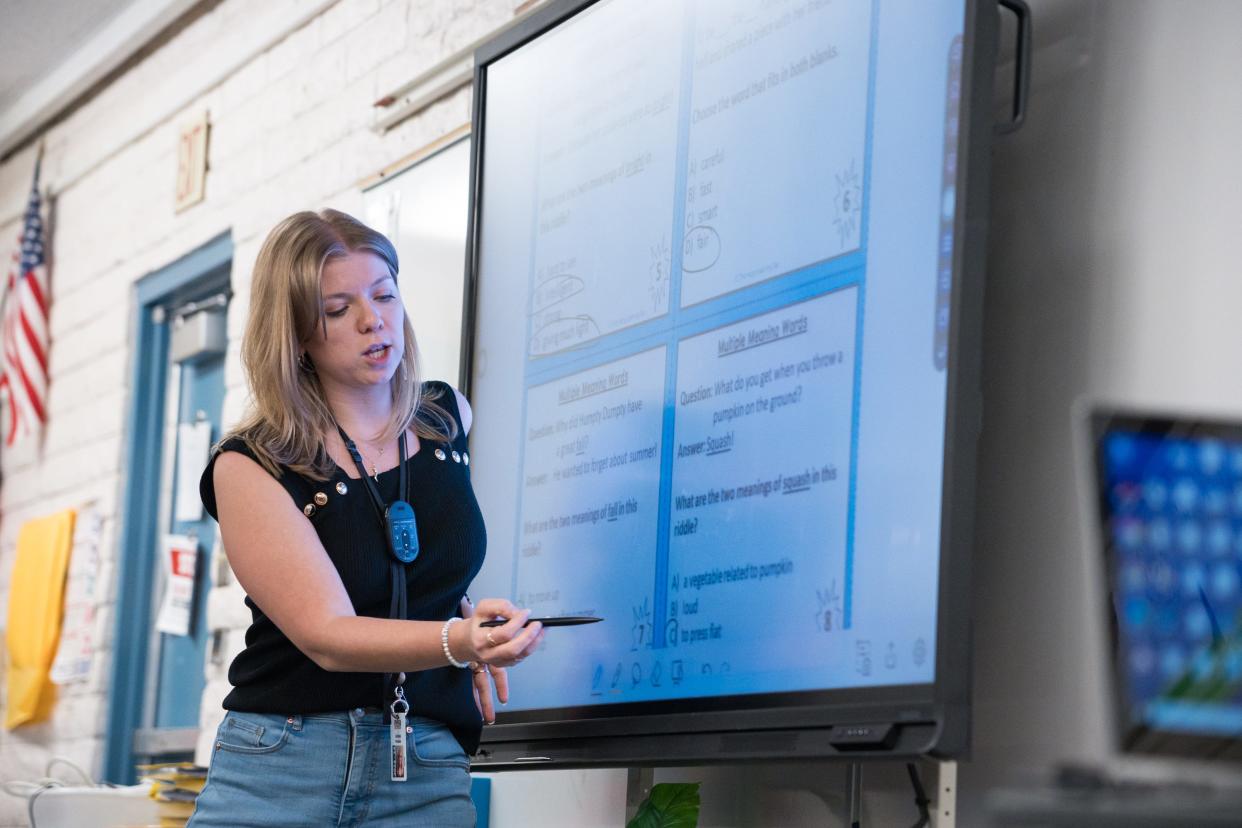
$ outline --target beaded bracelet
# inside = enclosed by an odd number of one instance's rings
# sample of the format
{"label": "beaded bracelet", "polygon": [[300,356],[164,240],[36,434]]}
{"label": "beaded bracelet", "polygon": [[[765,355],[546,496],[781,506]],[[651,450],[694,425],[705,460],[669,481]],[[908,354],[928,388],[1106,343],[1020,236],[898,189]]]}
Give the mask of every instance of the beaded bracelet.
{"label": "beaded bracelet", "polygon": [[449,618],[444,624],[441,631],[441,642],[443,652],[448,662],[454,667],[463,669],[469,667],[468,663],[459,662],[452,654],[449,645],[449,630],[453,624],[462,620],[461,618],[455,616]]}

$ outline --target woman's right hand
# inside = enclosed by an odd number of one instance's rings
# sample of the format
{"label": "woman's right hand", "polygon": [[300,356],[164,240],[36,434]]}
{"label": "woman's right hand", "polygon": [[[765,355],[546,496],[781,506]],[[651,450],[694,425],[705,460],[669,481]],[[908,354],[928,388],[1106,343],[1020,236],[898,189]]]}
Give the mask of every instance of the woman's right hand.
{"label": "woman's right hand", "polygon": [[[531,610],[519,608],[506,599],[488,598],[479,601],[474,607],[474,614],[462,623],[453,625],[451,631],[458,640],[449,642],[455,657],[460,660],[480,662],[487,665],[507,668],[519,663],[536,650],[543,637],[543,627],[538,621],[524,627]],[[509,619],[501,627],[481,627],[482,623],[497,618]]]}

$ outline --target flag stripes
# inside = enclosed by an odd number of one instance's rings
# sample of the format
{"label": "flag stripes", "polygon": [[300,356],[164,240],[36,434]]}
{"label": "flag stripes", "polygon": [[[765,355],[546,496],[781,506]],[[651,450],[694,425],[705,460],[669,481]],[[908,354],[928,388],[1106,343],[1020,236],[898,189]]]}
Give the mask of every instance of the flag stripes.
{"label": "flag stripes", "polygon": [[39,166],[36,162],[34,178],[19,240],[19,251],[14,255],[7,281],[3,313],[0,323],[0,394],[7,398],[8,416],[3,422],[4,442],[11,447],[20,435],[35,433],[45,422],[48,387],[49,307],[48,277],[45,256],[41,197],[38,190]]}

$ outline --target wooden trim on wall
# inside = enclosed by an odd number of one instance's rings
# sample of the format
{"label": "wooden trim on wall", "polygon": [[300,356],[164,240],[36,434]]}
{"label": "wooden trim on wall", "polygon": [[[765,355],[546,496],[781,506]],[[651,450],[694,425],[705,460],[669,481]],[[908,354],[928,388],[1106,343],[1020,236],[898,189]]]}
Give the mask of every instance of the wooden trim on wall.
{"label": "wooden trim on wall", "polygon": [[467,122],[418,149],[389,164],[377,172],[358,181],[357,186],[362,190],[367,190],[403,172],[427,158],[470,134],[472,125]]}

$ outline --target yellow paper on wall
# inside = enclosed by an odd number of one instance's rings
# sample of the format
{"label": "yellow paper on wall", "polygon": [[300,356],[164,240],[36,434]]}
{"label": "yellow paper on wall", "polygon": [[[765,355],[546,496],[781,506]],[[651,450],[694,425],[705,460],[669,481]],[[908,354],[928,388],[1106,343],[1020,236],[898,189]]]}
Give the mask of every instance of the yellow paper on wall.
{"label": "yellow paper on wall", "polygon": [[4,726],[10,730],[21,724],[43,720],[49,716],[55,699],[55,688],[49,676],[59,638],[67,567],[71,551],[75,514],[74,510],[68,510],[28,522],[19,531],[14,568],[10,584],[6,637],[7,707]]}

